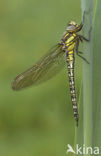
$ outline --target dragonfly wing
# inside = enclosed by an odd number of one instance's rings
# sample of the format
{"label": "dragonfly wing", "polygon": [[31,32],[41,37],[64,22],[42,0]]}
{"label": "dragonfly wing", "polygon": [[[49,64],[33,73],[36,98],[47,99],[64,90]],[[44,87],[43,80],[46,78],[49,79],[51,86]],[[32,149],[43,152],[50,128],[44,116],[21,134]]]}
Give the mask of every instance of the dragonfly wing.
{"label": "dragonfly wing", "polygon": [[62,50],[62,46],[60,45],[56,45],[43,57],[33,66],[24,72],[18,75],[14,80],[12,84],[12,89],[16,90],[20,90],[26,87],[33,85],[39,84],[51,78],[59,72],[65,65],[64,52]]}

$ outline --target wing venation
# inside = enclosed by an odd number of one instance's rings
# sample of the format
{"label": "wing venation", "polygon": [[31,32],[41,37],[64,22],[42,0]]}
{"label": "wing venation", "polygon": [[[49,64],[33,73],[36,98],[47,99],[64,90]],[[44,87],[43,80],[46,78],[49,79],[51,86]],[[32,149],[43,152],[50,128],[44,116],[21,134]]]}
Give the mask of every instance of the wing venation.
{"label": "wing venation", "polygon": [[26,87],[33,85],[39,84],[51,78],[55,75],[64,67],[65,63],[64,56],[64,51],[63,53],[61,45],[57,45],[52,48],[51,48],[49,52],[43,57],[33,66],[24,72],[18,75],[14,80],[12,84],[12,88],[15,90],[20,90]]}

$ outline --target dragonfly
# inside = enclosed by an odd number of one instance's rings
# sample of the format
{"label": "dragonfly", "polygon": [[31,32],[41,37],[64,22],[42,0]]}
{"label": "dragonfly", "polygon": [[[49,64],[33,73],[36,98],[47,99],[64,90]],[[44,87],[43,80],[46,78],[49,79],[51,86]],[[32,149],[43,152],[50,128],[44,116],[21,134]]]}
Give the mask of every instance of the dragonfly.
{"label": "dragonfly", "polygon": [[63,67],[65,61],[67,64],[68,71],[69,85],[70,89],[71,101],[72,104],[74,117],[76,121],[76,126],[78,126],[79,117],[78,108],[76,91],[75,82],[75,74],[74,70],[75,66],[75,54],[76,54],[89,64],[89,62],[82,56],[82,52],[79,51],[79,43],[82,42],[84,41],[82,40],[88,41],[85,37],[79,34],[78,34],[82,29],[83,25],[82,23],[78,25],[76,22],[72,21],[70,21],[67,26],[66,29],[66,30],[58,44],[57,44],[53,47],[34,65],[33,66],[17,76],[13,81],[12,84],[12,89],[18,91],[29,86],[39,84],[51,78],[59,72]]}

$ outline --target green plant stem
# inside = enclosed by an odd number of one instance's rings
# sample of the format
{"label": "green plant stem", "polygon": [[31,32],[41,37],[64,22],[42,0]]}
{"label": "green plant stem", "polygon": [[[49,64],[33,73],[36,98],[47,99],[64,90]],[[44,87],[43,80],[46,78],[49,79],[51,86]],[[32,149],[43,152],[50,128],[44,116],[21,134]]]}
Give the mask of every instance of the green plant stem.
{"label": "green plant stem", "polygon": [[93,44],[93,146],[99,147],[100,151],[100,152],[99,156],[101,155],[101,30],[100,32],[101,28],[101,1],[99,0],[97,0],[97,2],[95,6],[95,12],[94,27]]}
{"label": "green plant stem", "polygon": [[[90,63],[91,64],[87,64],[87,63],[83,61],[83,131],[84,143],[85,147],[88,147],[92,145],[92,15],[93,9],[92,4],[93,6],[93,0],[82,0],[82,11],[84,18],[83,16],[84,21],[83,32],[83,36],[84,36],[89,39],[89,42],[84,42],[83,46],[83,50],[84,56]],[[90,154],[87,155],[90,156]],[[84,13],[85,11],[85,15]]]}

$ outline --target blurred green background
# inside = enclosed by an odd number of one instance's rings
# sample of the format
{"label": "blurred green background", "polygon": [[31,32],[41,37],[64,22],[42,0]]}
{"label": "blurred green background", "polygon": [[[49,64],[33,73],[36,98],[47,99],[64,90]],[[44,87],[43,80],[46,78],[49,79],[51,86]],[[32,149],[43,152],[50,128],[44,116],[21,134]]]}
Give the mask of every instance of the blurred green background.
{"label": "blurred green background", "polygon": [[[18,74],[22,72],[31,66],[54,45],[60,40],[67,25],[68,21],[73,20],[80,24],[81,20],[81,5],[80,0],[50,0],[32,0],[8,0],[1,0],[0,3],[0,70],[0,156],[34,156],[65,156],[68,143],[72,145],[74,144],[75,132],[75,122],[73,116],[71,101],[69,91],[68,79],[67,74],[67,68],[63,69],[57,76],[43,84],[36,87],[28,88],[22,91],[16,92],[11,89],[11,83],[14,77]],[[77,90],[78,96],[80,92],[81,74],[81,61],[76,57],[76,82]]]}

